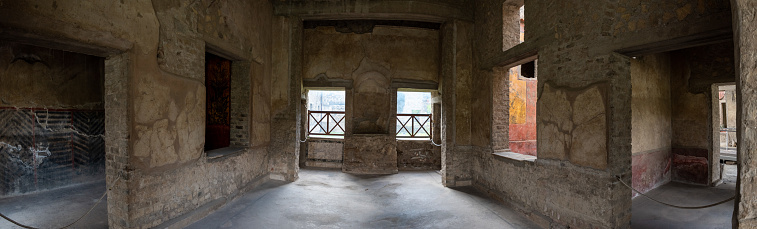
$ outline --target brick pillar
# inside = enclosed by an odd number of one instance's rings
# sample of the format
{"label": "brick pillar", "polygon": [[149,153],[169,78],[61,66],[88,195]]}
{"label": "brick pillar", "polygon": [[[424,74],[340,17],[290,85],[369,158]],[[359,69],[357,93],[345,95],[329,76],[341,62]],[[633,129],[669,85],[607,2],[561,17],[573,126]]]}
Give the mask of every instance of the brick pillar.
{"label": "brick pillar", "polygon": [[131,124],[129,115],[128,90],[129,86],[128,79],[128,74],[129,58],[128,54],[122,54],[107,58],[105,62],[105,83],[104,87],[105,91],[104,100],[105,113],[106,181],[107,187],[114,187],[107,193],[108,223],[110,228],[131,228],[129,210],[129,173],[126,169],[129,165],[128,155],[129,149],[129,128]]}
{"label": "brick pillar", "polygon": [[292,181],[298,179],[301,128],[300,124],[302,79],[301,71],[302,59],[302,38],[303,34],[302,21],[298,18],[291,18],[279,17],[274,28],[274,52],[284,52],[274,54],[277,65],[285,66],[275,66],[274,81],[287,81],[286,88],[276,88],[272,90],[284,90],[286,95],[282,106],[276,106],[272,107],[271,144],[269,150],[269,169],[272,179]]}
{"label": "brick pillar", "polygon": [[757,159],[753,155],[757,149],[757,118],[752,111],[757,110],[757,88],[757,70],[753,67],[757,60],[757,56],[753,55],[757,52],[757,20],[754,16],[754,11],[757,7],[757,1],[749,0],[732,0],[734,37],[735,47],[736,73],[737,113],[737,129],[739,174],[736,191],[737,195],[733,223],[734,228],[757,228],[757,186],[755,182],[757,170]]}
{"label": "brick pillar", "polygon": [[442,33],[442,69],[441,74],[442,116],[441,140],[442,148],[442,181],[445,186],[450,187],[466,185],[470,185],[471,177],[471,151],[469,146],[471,142],[471,98],[472,58],[472,24],[460,21],[451,21],[444,24],[441,29]]}

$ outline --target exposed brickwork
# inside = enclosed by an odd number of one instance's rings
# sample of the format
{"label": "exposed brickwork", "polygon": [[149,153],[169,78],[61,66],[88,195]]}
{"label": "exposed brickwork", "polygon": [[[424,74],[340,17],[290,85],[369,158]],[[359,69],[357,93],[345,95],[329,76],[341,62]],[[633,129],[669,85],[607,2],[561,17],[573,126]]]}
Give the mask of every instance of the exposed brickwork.
{"label": "exposed brickwork", "polygon": [[134,224],[130,221],[129,190],[129,184],[131,183],[130,174],[126,169],[129,165],[128,156],[129,148],[129,127],[131,123],[129,116],[129,103],[128,94],[129,82],[128,77],[130,72],[128,68],[130,59],[128,53],[107,58],[105,62],[105,93],[104,97],[105,117],[105,131],[106,177],[106,184],[111,188],[108,193],[108,223],[111,228],[131,228]]}
{"label": "exposed brickwork", "polygon": [[397,165],[400,170],[441,170],[441,147],[433,146],[430,141],[397,140]]}
{"label": "exposed brickwork", "polygon": [[[155,227],[166,221],[179,217],[212,202],[217,201],[227,202],[234,198],[239,193],[249,189],[254,180],[269,176],[267,172],[260,168],[267,168],[267,153],[265,149],[253,149],[242,152],[238,155],[217,159],[211,161],[204,159],[198,161],[187,167],[158,173],[148,173],[134,172],[129,175],[131,179],[141,181],[130,185],[131,191],[141,193],[130,198],[129,211],[131,222],[139,228],[150,228]],[[159,192],[154,190],[164,190]]]}
{"label": "exposed brickwork", "polygon": [[307,149],[305,165],[311,167],[336,168],[342,168],[344,141],[343,139],[316,139],[310,138],[307,142]]}
{"label": "exposed brickwork", "polygon": [[754,93],[757,88],[757,72],[752,66],[757,60],[755,53],[757,49],[757,18],[751,16],[757,8],[757,2],[748,0],[734,0],[732,8],[734,12],[733,17],[734,39],[736,46],[736,84],[738,107],[737,118],[739,135],[738,136],[739,180],[736,191],[737,195],[736,201],[739,202],[736,206],[734,217],[734,223],[740,228],[757,228],[757,187],[754,182],[757,169],[757,161],[754,157],[750,157],[757,149],[757,119],[754,112],[747,112],[757,109],[757,93]]}
{"label": "exposed brickwork", "polygon": [[250,134],[251,100],[252,102],[251,95],[249,88],[251,88],[250,75],[250,64],[239,61],[232,63],[231,103],[230,106],[231,113],[230,128],[230,145],[235,146],[250,146]]}

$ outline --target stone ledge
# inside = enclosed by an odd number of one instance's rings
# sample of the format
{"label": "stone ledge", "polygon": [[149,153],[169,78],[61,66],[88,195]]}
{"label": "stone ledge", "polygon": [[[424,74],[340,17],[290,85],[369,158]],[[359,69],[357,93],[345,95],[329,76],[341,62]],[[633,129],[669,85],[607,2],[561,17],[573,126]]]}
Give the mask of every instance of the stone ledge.
{"label": "stone ledge", "polygon": [[344,136],[310,136],[306,138],[307,143],[308,142],[315,141],[334,141],[343,142],[344,140]]}
{"label": "stone ledge", "polygon": [[211,150],[206,152],[207,159],[210,160],[217,159],[238,154],[245,151],[247,149],[246,147],[233,146]]}
{"label": "stone ledge", "polygon": [[495,152],[491,154],[495,156],[495,158],[506,161],[523,163],[534,164],[537,158],[536,156],[526,155],[516,153],[508,151],[498,151],[500,152]]}

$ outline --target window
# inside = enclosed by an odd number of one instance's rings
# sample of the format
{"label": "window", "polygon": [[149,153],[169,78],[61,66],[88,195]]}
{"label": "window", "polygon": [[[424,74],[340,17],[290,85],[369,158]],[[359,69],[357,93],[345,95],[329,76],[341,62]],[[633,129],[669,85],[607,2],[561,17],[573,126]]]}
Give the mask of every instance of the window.
{"label": "window", "polygon": [[507,1],[502,3],[502,51],[505,51],[525,41],[525,5],[516,5],[509,1]]}
{"label": "window", "polygon": [[520,154],[536,156],[536,101],[537,99],[536,60],[514,67],[509,70],[509,93],[508,100],[509,106],[508,146],[511,152]]}
{"label": "window", "polygon": [[231,89],[231,61],[215,55],[208,53],[206,55],[206,75],[205,79],[206,91],[206,114],[205,151],[228,147],[230,146],[230,119]]}
{"label": "window", "polygon": [[431,92],[418,92],[398,91],[397,96],[397,132],[396,134],[398,138],[415,138],[430,139],[432,135],[432,126],[433,119],[432,117],[433,109]]}
{"label": "window", "polygon": [[533,59],[525,59],[518,62],[523,64],[512,67],[507,66],[495,68],[495,76],[492,81],[492,101],[493,105],[492,130],[492,147],[495,152],[506,152],[511,155],[524,155],[517,158],[535,158],[537,151],[536,109],[537,105],[537,92],[538,82],[536,79],[538,74],[537,69],[538,61],[534,55]]}
{"label": "window", "polygon": [[341,90],[308,90],[307,95],[308,123],[308,133],[309,137],[334,137],[338,138],[343,137],[345,130],[345,91]]}
{"label": "window", "polygon": [[726,103],[720,103],[721,105],[721,124],[721,128],[726,128],[728,127],[727,116],[727,108]]}
{"label": "window", "polygon": [[525,40],[525,22],[524,18],[525,12],[525,6],[521,6],[519,10],[520,20],[519,19],[520,30],[519,39],[520,43],[523,43]]}
{"label": "window", "polygon": [[528,62],[516,67],[516,71],[518,71],[518,79],[520,80],[529,79],[536,80],[536,60]]}
{"label": "window", "polygon": [[250,131],[251,104],[250,93],[251,83],[250,72],[251,66],[242,60],[231,60],[229,55],[217,50],[207,49],[205,61],[206,114],[205,145],[204,149],[208,158],[215,158],[242,152],[244,148],[250,146]]}

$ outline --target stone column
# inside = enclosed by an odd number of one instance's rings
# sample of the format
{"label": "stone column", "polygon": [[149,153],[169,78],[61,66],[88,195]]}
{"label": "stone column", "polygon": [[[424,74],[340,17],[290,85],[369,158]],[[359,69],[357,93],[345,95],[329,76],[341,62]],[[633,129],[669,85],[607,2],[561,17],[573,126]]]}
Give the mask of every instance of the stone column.
{"label": "stone column", "polygon": [[754,11],[757,7],[757,1],[749,0],[732,0],[734,37],[735,47],[734,53],[737,67],[736,88],[738,109],[737,113],[738,163],[739,167],[736,191],[737,195],[733,223],[734,228],[757,228],[757,182],[755,182],[757,170],[757,159],[753,155],[757,149],[757,112],[757,101],[757,69],[753,66],[757,61],[757,56],[753,55],[757,52],[757,19],[754,15]]}
{"label": "stone column", "polygon": [[346,128],[352,130],[345,137],[345,143],[343,153],[343,172],[361,174],[393,174],[398,172],[395,134],[396,116],[396,89],[391,89],[391,80],[388,70],[369,64],[361,66],[355,73],[353,87],[347,95],[348,109],[347,119],[351,120]]}
{"label": "stone column", "polygon": [[113,228],[131,228],[130,222],[129,199],[129,190],[130,174],[126,169],[131,166],[128,159],[129,145],[129,130],[131,123],[129,108],[128,88],[129,88],[129,54],[120,54],[108,58],[105,62],[105,93],[104,97],[105,115],[105,123],[106,171],[106,181],[107,187],[113,187],[107,193],[108,225]]}
{"label": "stone column", "polygon": [[442,143],[442,181],[445,186],[449,187],[470,185],[471,181],[470,155],[471,133],[471,81],[473,68],[472,63],[472,23],[454,20],[446,23],[441,27],[442,39],[441,83],[442,103],[442,128],[441,133]]}
{"label": "stone column", "polygon": [[274,68],[272,77],[274,82],[274,93],[272,107],[271,142],[269,152],[269,169],[272,179],[293,181],[298,178],[300,148],[301,120],[301,114],[302,68],[302,40],[303,34],[302,21],[298,18],[292,18],[278,17],[273,24],[274,35],[273,62]]}

